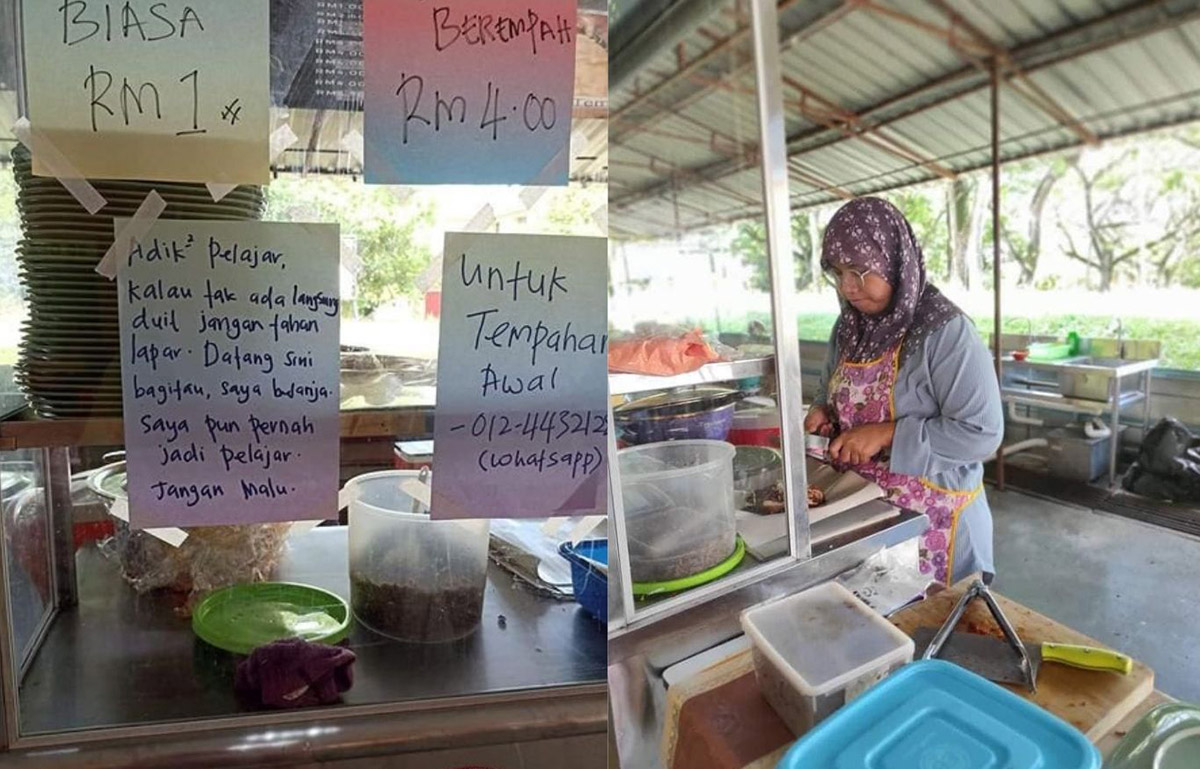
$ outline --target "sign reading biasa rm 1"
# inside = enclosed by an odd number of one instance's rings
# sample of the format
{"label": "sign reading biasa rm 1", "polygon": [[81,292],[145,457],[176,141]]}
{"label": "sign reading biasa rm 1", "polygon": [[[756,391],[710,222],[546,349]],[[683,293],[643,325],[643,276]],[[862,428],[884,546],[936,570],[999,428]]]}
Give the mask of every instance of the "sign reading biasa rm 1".
{"label": "sign reading biasa rm 1", "polygon": [[[266,1],[188,0],[22,0],[29,119],[33,130],[58,149],[78,172],[89,178],[251,184],[269,181],[269,5]],[[34,173],[45,176],[56,175],[35,152]]]}
{"label": "sign reading biasa rm 1", "polygon": [[529,518],[605,514],[607,501],[607,251],[605,238],[448,233],[445,240],[442,312],[435,426],[432,518]]}
{"label": "sign reading biasa rm 1", "polygon": [[[339,232],[337,225],[159,220],[145,237],[132,243],[119,261],[119,287],[124,415],[131,525],[142,528],[326,519],[337,508],[339,429],[339,323],[338,272]],[[129,220],[116,220],[117,231]]]}
{"label": "sign reading biasa rm 1", "polygon": [[576,42],[576,0],[364,0],[365,93],[365,170],[367,183],[398,184],[487,184],[566,185],[568,176]]}

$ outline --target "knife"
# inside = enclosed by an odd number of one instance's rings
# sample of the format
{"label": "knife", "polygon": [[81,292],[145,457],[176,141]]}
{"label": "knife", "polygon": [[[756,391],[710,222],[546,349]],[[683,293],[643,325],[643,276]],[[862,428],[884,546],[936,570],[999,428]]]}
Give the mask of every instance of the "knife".
{"label": "knife", "polygon": [[[967,633],[954,633],[948,639],[938,656],[942,659],[957,664],[993,681],[1024,686],[1027,682],[1019,655],[1005,641],[982,635]],[[1126,675],[1131,672],[1133,663],[1130,657],[1114,651],[1078,645],[1050,643],[1026,643],[1026,649],[1030,660],[1032,676],[1035,682],[1043,662],[1050,662],[1086,670],[1101,672],[1113,672]],[[919,628],[913,634],[918,658],[937,633],[937,628]]]}

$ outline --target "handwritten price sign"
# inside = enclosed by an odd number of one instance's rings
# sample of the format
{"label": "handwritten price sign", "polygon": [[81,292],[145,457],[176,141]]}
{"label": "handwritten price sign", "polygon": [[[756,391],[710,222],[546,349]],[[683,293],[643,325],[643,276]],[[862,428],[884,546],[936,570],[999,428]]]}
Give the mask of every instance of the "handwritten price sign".
{"label": "handwritten price sign", "polygon": [[435,428],[432,514],[435,518],[534,517],[605,514],[606,509],[607,363],[607,247],[603,238],[448,233],[446,237],[439,370]]}
{"label": "handwritten price sign", "polygon": [[[268,182],[269,122],[268,3],[239,3],[217,0],[103,2],[99,0],[22,0],[29,115],[32,126],[63,153],[86,177],[256,184]],[[52,175],[35,156],[34,173]]]}
{"label": "handwritten price sign", "polygon": [[365,0],[365,172],[368,183],[401,184],[490,184],[562,185],[567,183],[576,44],[576,13],[574,0],[410,0]]}

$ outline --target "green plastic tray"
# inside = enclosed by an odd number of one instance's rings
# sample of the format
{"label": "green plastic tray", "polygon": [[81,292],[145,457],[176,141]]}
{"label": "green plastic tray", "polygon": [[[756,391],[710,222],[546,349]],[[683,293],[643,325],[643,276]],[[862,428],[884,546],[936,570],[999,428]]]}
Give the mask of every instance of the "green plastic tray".
{"label": "green plastic tray", "polygon": [[201,639],[216,648],[247,656],[257,647],[282,639],[299,638],[307,641],[334,644],[348,636],[350,625],[350,612],[347,603],[336,594],[311,586],[292,583],[267,582],[236,585],[213,592],[197,606],[192,617],[193,632]]}
{"label": "green plastic tray", "polygon": [[713,581],[735,569],[745,557],[746,549],[744,541],[738,535],[735,550],[732,555],[724,561],[709,569],[691,576],[675,580],[660,582],[632,583],[632,591],[634,596],[640,598],[647,598],[657,595],[678,592],[703,585]]}

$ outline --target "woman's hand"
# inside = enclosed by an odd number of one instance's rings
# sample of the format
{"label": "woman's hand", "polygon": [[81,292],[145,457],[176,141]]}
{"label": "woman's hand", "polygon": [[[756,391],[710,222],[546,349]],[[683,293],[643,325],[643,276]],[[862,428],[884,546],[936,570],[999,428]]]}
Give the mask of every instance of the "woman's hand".
{"label": "woman's hand", "polygon": [[830,412],[827,406],[821,405],[815,405],[809,410],[804,423],[804,429],[806,433],[823,437],[828,437],[832,434],[834,426],[830,416]]}
{"label": "woman's hand", "polygon": [[829,458],[840,465],[861,465],[866,463],[892,444],[895,431],[895,422],[886,422],[859,426],[843,433],[832,441],[829,448]]}

